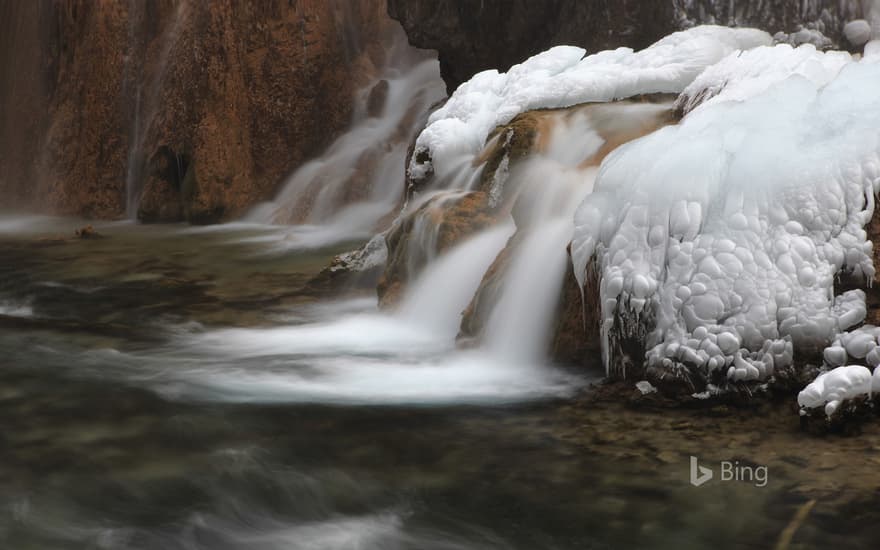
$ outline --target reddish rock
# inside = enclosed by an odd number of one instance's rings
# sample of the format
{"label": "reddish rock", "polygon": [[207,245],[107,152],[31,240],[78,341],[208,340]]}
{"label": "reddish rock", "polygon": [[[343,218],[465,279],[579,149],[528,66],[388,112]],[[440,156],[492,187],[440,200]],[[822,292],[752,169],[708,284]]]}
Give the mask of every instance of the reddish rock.
{"label": "reddish rock", "polygon": [[[0,191],[8,203],[36,206],[52,212],[102,218],[121,217],[134,202],[127,199],[126,181],[145,199],[138,214],[142,220],[206,223],[236,217],[255,202],[270,198],[285,175],[327,146],[351,120],[354,93],[368,83],[384,54],[383,38],[394,23],[387,17],[383,0],[329,1],[322,0],[270,1],[257,3],[159,0],[145,3],[81,0],[31,2],[16,0],[0,5],[0,107],[3,115],[0,128]],[[187,170],[180,174],[157,171],[149,164],[161,149],[186,162]]]}

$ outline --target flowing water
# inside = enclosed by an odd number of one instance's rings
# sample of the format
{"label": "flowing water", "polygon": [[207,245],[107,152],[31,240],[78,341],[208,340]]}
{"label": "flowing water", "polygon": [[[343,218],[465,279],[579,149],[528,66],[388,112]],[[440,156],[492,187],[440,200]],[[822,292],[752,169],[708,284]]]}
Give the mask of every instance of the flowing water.
{"label": "flowing water", "polygon": [[[430,106],[446,97],[436,58],[410,47],[402,30],[396,29],[389,41],[386,64],[376,80],[362,92],[355,105],[355,116],[350,129],[337,139],[321,156],[306,163],[292,174],[273,201],[256,206],[246,217],[248,222],[268,224],[292,224],[286,235],[288,242],[300,247],[319,247],[349,239],[368,236],[380,229],[382,220],[394,212],[401,203],[406,153]],[[375,103],[374,112],[370,112],[370,103]]]}
{"label": "flowing water", "polygon": [[[476,285],[481,267],[461,264],[475,250],[488,255],[502,246],[511,229],[501,227],[438,259],[432,277],[462,274],[447,296],[429,296],[416,283],[398,314],[380,314],[370,294],[332,302],[296,290],[334,254],[353,245],[280,254],[265,234],[280,229],[235,225],[206,229],[109,224],[96,227],[104,239],[68,239],[78,220],[0,217],[0,413],[4,419],[0,442],[0,547],[19,550],[66,548],[210,549],[695,548],[764,548],[782,532],[811,489],[829,494],[797,537],[801,549],[829,543],[855,549],[870,537],[863,521],[877,521],[877,496],[846,484],[863,473],[829,470],[817,485],[810,457],[786,458],[796,443],[779,422],[757,429],[752,419],[702,420],[691,411],[641,414],[581,402],[591,371],[566,372],[479,352],[453,350],[448,337],[457,321],[454,313]],[[713,484],[697,489],[687,483],[689,445],[699,445],[704,458],[735,456],[772,460],[770,483],[761,489],[744,483]],[[856,445],[838,441],[824,445],[861,458],[874,439]],[[771,454],[762,449],[765,436],[774,439]],[[815,457],[827,454],[818,442]]]}

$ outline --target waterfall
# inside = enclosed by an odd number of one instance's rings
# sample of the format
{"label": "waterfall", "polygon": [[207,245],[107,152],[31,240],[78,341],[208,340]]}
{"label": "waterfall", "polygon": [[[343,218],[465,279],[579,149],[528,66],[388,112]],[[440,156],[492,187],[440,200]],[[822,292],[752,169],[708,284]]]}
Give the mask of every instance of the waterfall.
{"label": "waterfall", "polygon": [[[601,160],[620,144],[650,132],[666,123],[672,108],[670,103],[617,102],[591,105],[545,115],[540,125],[542,135],[535,140],[534,151],[510,168],[502,183],[516,226],[516,232],[507,246],[507,258],[500,267],[499,291],[493,295],[483,330],[483,347],[491,356],[508,363],[541,364],[545,357],[565,271],[570,268],[566,248],[572,237],[574,210],[592,190]],[[428,257],[428,264],[410,288],[398,314],[415,321],[433,316],[434,330],[445,331],[458,320],[466,302],[466,288],[483,273],[502,247],[495,240],[513,230],[502,220],[501,225],[487,229],[434,260]],[[462,195],[461,189],[472,188],[482,167],[470,162],[456,164],[456,168],[442,180],[447,186],[445,191],[432,191],[428,200],[435,202]],[[431,235],[430,215],[416,218],[410,244],[429,242],[423,235]],[[466,164],[470,165],[470,171],[460,169]],[[461,284],[451,284],[460,277]]]}
{"label": "waterfall", "polygon": [[481,233],[438,258],[428,270],[412,285],[398,311],[399,318],[430,328],[436,334],[444,335],[451,340],[458,331],[462,313],[478,287],[481,279],[494,258],[501,250],[513,232],[513,227],[509,224],[504,224]]}
{"label": "waterfall", "polygon": [[274,200],[257,206],[245,217],[245,221],[266,224],[295,224],[290,236],[295,244],[305,248],[365,237],[375,232],[401,202],[407,149],[418,131],[430,107],[445,96],[437,60],[410,47],[402,30],[396,28],[386,58],[386,65],[375,81],[356,98],[355,115],[349,130],[342,135],[319,157],[304,164],[289,177]]}

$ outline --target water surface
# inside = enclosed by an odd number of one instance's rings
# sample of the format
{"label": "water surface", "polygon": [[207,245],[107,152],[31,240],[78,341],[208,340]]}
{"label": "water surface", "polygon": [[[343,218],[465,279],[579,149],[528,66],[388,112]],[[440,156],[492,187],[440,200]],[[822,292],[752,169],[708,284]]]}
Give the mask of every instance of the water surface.
{"label": "water surface", "polygon": [[[96,226],[102,239],[69,240],[79,220],[8,217],[0,219],[0,441],[0,547],[19,549],[84,548],[188,549],[767,548],[774,545],[802,505],[817,501],[806,521],[796,531],[789,548],[872,547],[880,520],[880,500],[876,480],[880,435],[869,427],[860,438],[813,439],[797,431],[797,417],[782,404],[759,411],[638,411],[595,397],[587,385],[597,374],[500,360],[477,351],[458,352],[447,338],[409,318],[378,313],[371,294],[319,298],[298,290],[333,257],[354,243],[307,251],[292,244],[283,229],[241,225],[209,230],[121,223]],[[767,487],[717,480],[697,489],[686,482],[691,453],[708,464],[728,459],[770,466]]]}

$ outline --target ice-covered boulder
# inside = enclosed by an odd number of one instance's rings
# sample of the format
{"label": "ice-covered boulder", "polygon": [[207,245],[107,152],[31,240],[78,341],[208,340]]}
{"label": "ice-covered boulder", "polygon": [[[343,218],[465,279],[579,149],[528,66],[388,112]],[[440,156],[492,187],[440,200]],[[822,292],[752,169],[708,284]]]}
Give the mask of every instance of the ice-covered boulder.
{"label": "ice-covered boulder", "polygon": [[834,278],[844,272],[864,281],[873,279],[872,245],[864,228],[871,217],[880,180],[880,65],[868,58],[856,63],[845,54],[819,52],[809,47],[778,46],[750,51],[707,70],[693,85],[709,91],[678,125],[667,127],[618,149],[603,162],[594,190],[577,211],[572,252],[575,274],[583,282],[586,264],[596,258],[601,266],[601,297],[606,366],[614,374],[615,339],[623,318],[642,326],[646,335],[642,360],[656,373],[677,372],[681,364],[699,379],[764,380],[792,362],[794,351],[819,354],[840,333],[865,319],[864,293],[834,294]]}
{"label": "ice-covered boulder", "polygon": [[872,373],[868,368],[858,365],[851,365],[838,367],[819,376],[803,390],[798,394],[798,405],[804,409],[811,409],[822,407],[826,416],[832,416],[844,400],[871,395],[872,389]]}
{"label": "ice-covered boulder", "polygon": [[878,410],[877,396],[880,391],[880,368],[876,368],[873,376],[869,368],[859,365],[850,365],[837,367],[820,375],[798,394],[798,400],[802,427],[810,431],[821,433],[831,431],[857,433],[862,423],[871,420]]}

